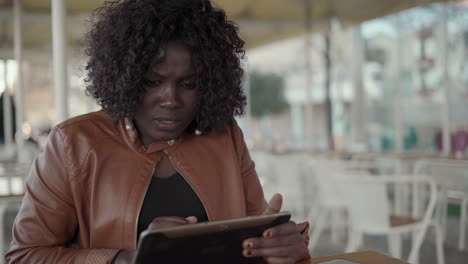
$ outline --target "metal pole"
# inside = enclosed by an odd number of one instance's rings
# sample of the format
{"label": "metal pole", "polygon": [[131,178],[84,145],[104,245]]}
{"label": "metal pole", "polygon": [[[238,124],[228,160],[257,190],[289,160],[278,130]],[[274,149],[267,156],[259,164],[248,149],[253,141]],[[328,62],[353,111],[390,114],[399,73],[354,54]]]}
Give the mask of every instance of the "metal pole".
{"label": "metal pole", "polygon": [[6,60],[3,60],[4,66],[4,85],[5,89],[3,95],[3,104],[4,136],[4,142],[5,146],[10,147],[13,143],[13,131],[12,124],[11,101],[11,97],[8,85],[7,77],[8,75],[8,60],[4,59]]}
{"label": "metal pole", "polygon": [[[402,99],[402,80],[401,76],[402,56],[402,40],[403,36],[401,28],[402,24],[402,18],[400,13],[395,16],[396,21],[395,25],[396,33],[396,61],[394,70],[395,82],[394,107],[394,115],[395,137],[395,153],[401,153],[404,151],[403,138]],[[399,215],[404,212],[403,192],[404,193],[402,186],[394,185],[394,191],[396,195],[394,206],[394,210],[395,214]],[[402,165],[402,161],[399,161],[396,169],[397,173],[401,173]]]}
{"label": "metal pole", "polygon": [[401,29],[402,23],[400,14],[396,14],[396,32],[397,30],[396,39],[396,55],[395,76],[395,84],[394,107],[394,115],[395,137],[395,153],[401,153],[404,151],[403,138],[403,118],[402,90],[402,80],[401,76],[402,58],[402,34]]}
{"label": "metal pole", "polygon": [[358,24],[353,31],[353,57],[352,62],[353,66],[352,71],[353,75],[354,91],[354,97],[352,107],[352,122],[351,126],[353,141],[357,146],[365,145],[365,110],[366,96],[363,83],[363,62],[364,58],[363,53],[363,39],[361,29]]}
{"label": "metal pole", "polygon": [[15,60],[17,64],[16,89],[15,95],[16,109],[16,142],[19,150],[22,145],[23,145],[24,141],[22,130],[22,126],[24,117],[23,116],[24,94],[22,65],[23,59],[22,27],[22,19],[21,0],[14,0],[13,12],[14,14],[14,54]]}
{"label": "metal pole", "polygon": [[442,124],[443,128],[442,133],[443,151],[443,155],[450,155],[451,151],[451,119],[450,121],[451,113],[451,107],[450,109],[451,99],[450,97],[451,93],[451,85],[448,67],[449,63],[448,54],[448,14],[449,2],[445,2],[443,9],[443,14],[442,37],[443,41],[442,42],[443,66],[443,82],[444,96],[442,104]]}
{"label": "metal pole", "polygon": [[331,73],[332,69],[331,52],[331,38],[332,32],[331,19],[328,19],[326,32],[324,34],[324,40],[325,48],[323,54],[323,58],[325,66],[325,82],[324,86],[325,92],[325,101],[324,103],[325,107],[326,125],[325,123],[326,128],[326,132],[328,143],[328,148],[331,152],[335,150],[334,145],[333,114],[333,110],[331,96]]}
{"label": "metal pole", "polygon": [[312,83],[312,73],[311,50],[312,16],[312,4],[310,0],[305,0],[305,40],[305,52],[304,50],[305,58],[305,78],[306,76],[305,92],[306,98],[305,103],[304,116],[305,140],[306,148],[314,149],[315,145],[314,139],[313,118],[313,100],[311,91]]}
{"label": "metal pole", "polygon": [[66,34],[66,2],[63,0],[52,0],[52,24],[53,46],[53,55],[54,89],[55,97],[54,101],[57,114],[56,119],[57,122],[61,122],[68,118],[68,86],[67,63],[66,43],[67,39]]}

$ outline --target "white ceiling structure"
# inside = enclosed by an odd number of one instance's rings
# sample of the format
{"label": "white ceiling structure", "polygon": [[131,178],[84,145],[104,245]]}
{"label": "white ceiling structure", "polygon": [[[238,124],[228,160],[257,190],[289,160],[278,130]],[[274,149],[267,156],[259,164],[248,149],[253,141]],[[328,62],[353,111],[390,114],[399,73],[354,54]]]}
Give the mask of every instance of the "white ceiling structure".
{"label": "white ceiling structure", "polygon": [[[55,111],[58,115],[56,121],[65,120],[68,116],[68,87],[65,50],[67,45],[71,51],[79,50],[88,26],[86,22],[93,10],[104,4],[104,0],[0,0],[0,59],[16,58],[18,62],[15,99],[17,107],[16,116],[16,127],[21,128],[23,123],[24,88],[22,82],[22,61],[27,57],[32,60],[35,55],[40,60],[54,58],[54,99]],[[245,41],[248,49],[302,34],[307,31],[318,31],[327,30],[331,18],[337,19],[342,25],[352,25],[410,8],[435,2],[444,2],[435,0],[212,0],[214,4],[226,10],[228,16],[239,24],[240,33]],[[54,2],[54,19],[56,28],[54,41],[52,41],[52,29],[51,8]],[[7,144],[12,142],[11,128],[6,129],[11,132],[4,134],[8,137]],[[14,35],[14,24],[23,26]],[[13,21],[20,21],[18,16],[13,16],[16,9],[16,14],[21,13],[21,24]],[[20,145],[22,138],[21,129],[17,130]],[[5,110],[4,114],[7,118],[11,114]],[[64,31],[59,27],[66,25]],[[66,17],[62,14],[66,10]],[[52,42],[55,46],[52,51]]]}
{"label": "white ceiling structure", "polygon": [[[354,24],[409,8],[434,2],[436,0],[214,0],[214,4],[225,9],[229,17],[239,24],[242,37],[246,40],[247,48],[251,48],[304,33],[305,29],[306,5],[310,3],[312,30],[321,30],[327,19],[331,17],[338,18],[341,23],[345,25]],[[27,51],[31,52],[50,53],[52,36],[51,31],[51,0],[21,0],[23,15],[23,45]],[[102,5],[104,1],[100,0],[65,0],[67,9],[67,26],[68,44],[72,47],[79,47],[87,26],[85,21],[94,9]],[[12,8],[14,0],[0,0],[0,57],[7,57],[12,55],[11,49],[13,41],[13,13]]]}

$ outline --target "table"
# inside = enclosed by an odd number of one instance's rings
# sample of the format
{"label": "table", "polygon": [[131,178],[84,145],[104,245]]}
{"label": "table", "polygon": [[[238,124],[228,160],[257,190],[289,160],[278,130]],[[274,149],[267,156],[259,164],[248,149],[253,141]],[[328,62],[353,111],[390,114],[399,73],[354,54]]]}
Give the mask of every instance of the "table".
{"label": "table", "polygon": [[297,263],[300,264],[312,264],[325,263],[323,262],[339,259],[343,259],[354,262],[364,264],[407,264],[409,263],[390,257],[378,252],[374,251],[364,251],[362,252],[349,253],[327,256],[314,258],[304,261]]}

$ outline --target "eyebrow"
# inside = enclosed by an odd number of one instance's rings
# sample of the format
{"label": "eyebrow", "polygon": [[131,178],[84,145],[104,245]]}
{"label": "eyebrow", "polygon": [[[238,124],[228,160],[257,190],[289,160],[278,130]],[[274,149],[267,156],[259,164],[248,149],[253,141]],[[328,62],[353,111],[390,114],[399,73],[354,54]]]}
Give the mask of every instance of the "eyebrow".
{"label": "eyebrow", "polygon": [[[196,74],[194,73],[190,73],[192,74],[188,74],[187,76],[183,76],[180,78],[185,80],[195,78]],[[152,74],[157,78],[164,78],[167,77],[158,73],[158,72],[152,71]]]}

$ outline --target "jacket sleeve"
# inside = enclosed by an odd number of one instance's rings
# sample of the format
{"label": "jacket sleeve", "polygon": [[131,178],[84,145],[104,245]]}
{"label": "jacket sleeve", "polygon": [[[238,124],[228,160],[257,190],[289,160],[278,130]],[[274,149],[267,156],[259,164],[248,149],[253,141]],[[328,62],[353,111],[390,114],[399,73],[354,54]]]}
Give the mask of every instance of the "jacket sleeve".
{"label": "jacket sleeve", "polygon": [[85,249],[67,248],[66,245],[72,242],[79,229],[70,183],[70,175],[75,167],[68,163],[69,154],[66,150],[67,144],[63,141],[59,130],[55,129],[50,134],[44,151],[40,153],[33,164],[26,182],[26,192],[22,202],[22,206],[13,226],[13,237],[10,249],[6,255],[7,263],[16,264],[24,263],[47,264],[63,263],[72,264],[109,264],[118,250],[114,249]]}
{"label": "jacket sleeve", "polygon": [[[241,166],[241,171],[243,179],[246,201],[247,215],[259,215],[263,213],[267,207],[267,203],[264,196],[263,190],[255,170],[255,165],[251,158],[247,147],[245,143],[242,131],[237,124],[234,124],[232,132]],[[306,259],[310,258],[308,247],[309,243],[309,222],[305,222],[297,224],[299,232],[302,236],[304,240],[300,259]]]}

